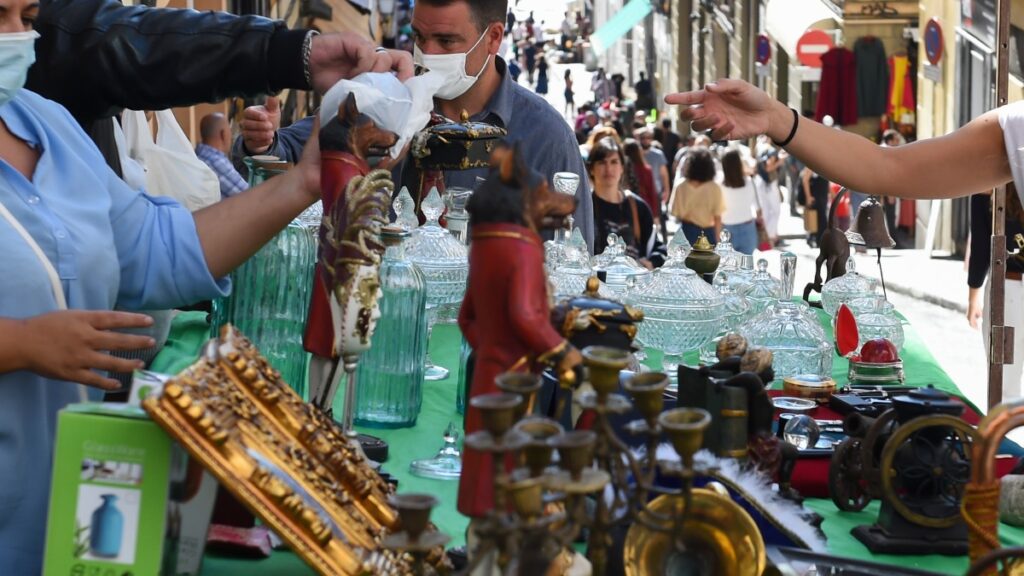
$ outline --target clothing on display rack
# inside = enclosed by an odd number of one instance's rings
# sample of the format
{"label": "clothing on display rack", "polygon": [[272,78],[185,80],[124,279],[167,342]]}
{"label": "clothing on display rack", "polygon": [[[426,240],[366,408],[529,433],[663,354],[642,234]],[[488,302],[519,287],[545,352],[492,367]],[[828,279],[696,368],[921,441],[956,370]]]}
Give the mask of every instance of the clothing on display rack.
{"label": "clothing on display rack", "polygon": [[911,69],[910,62],[906,54],[897,54],[890,57],[888,61],[889,73],[889,87],[888,114],[895,123],[913,124],[916,105],[913,90],[913,80],[911,76]]}
{"label": "clothing on display rack", "polygon": [[838,125],[846,125],[855,124],[858,120],[857,86],[856,65],[854,53],[843,47],[835,47],[821,56],[822,71],[815,117],[820,123],[826,115],[831,116]]}
{"label": "clothing on display rack", "polygon": [[879,38],[872,36],[863,36],[855,42],[853,50],[855,56],[856,70],[856,91],[859,116],[880,116],[888,110],[889,78],[889,71],[884,44]]}

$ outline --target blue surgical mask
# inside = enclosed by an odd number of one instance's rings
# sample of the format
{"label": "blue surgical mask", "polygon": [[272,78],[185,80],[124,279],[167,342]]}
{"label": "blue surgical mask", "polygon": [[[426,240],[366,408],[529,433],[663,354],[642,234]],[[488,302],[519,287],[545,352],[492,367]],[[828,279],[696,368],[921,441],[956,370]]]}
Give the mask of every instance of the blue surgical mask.
{"label": "blue surgical mask", "polygon": [[28,70],[35,61],[35,40],[41,36],[35,31],[0,34],[0,106],[10,101],[25,84]]}

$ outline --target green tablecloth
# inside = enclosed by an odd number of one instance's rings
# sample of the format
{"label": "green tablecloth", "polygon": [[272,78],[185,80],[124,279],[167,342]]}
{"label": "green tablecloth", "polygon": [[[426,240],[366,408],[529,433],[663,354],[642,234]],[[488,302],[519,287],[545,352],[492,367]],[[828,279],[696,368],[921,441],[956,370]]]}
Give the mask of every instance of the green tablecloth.
{"label": "green tablecloth", "polygon": [[[418,478],[408,473],[409,463],[414,459],[432,456],[441,445],[441,433],[449,421],[461,422],[461,416],[454,410],[460,339],[457,328],[449,325],[435,327],[429,352],[435,362],[452,370],[451,377],[442,381],[424,383],[424,399],[422,411],[415,427],[396,430],[367,430],[390,443],[390,458],[383,468],[400,480],[399,490],[405,492],[429,492],[441,499],[441,505],[434,511],[433,519],[440,529],[454,537],[453,545],[460,545],[467,522],[455,509],[457,482]],[[968,566],[967,557],[873,555],[849,533],[857,525],[873,523],[877,516],[878,502],[859,513],[840,513],[830,500],[809,499],[806,504],[825,518],[823,528],[828,538],[829,551],[834,554],[953,574],[963,574]],[[209,336],[203,313],[182,313],[175,319],[167,346],[152,364],[153,371],[176,373],[195,361],[200,345]],[[270,558],[262,560],[244,560],[207,555],[202,574],[206,576],[237,574],[256,576],[313,574],[295,555],[288,552],[275,552]],[[960,395],[957,386],[941,368],[910,326],[906,326],[906,342],[902,352],[908,385],[934,384],[937,388]],[[1001,525],[1000,536],[1005,545],[1024,545],[1024,530]],[[832,374],[838,382],[846,382],[847,360],[836,358]],[[645,362],[656,367],[661,357],[654,352]],[[819,311],[821,323],[828,327],[828,317]]]}

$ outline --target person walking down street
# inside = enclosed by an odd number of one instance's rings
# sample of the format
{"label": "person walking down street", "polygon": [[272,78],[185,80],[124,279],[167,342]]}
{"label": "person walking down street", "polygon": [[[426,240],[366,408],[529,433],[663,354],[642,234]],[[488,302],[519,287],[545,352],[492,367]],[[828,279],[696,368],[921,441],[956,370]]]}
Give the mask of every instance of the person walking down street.
{"label": "person walking down street", "polygon": [[[649,128],[638,130],[635,134],[643,149],[645,159],[650,166],[653,173],[655,194],[659,204],[667,204],[670,191],[670,182],[668,170],[668,160],[662,151],[655,143],[653,130]],[[663,219],[661,225],[663,234],[667,236],[667,226]]]}
{"label": "person walking down street", "polygon": [[[233,166],[228,156],[230,152],[233,140],[229,124],[223,113],[212,113],[203,117],[200,122],[200,131],[201,143],[197,145],[195,152],[198,158],[210,167],[218,177],[222,199],[230,197],[248,189],[248,184]],[[275,97],[267,101],[273,101],[276,105],[277,101]]]}
{"label": "person walking down street", "polygon": [[633,86],[636,94],[636,107],[638,111],[643,111],[645,117],[651,109],[655,107],[653,87],[651,83],[645,76],[645,72],[639,71],[639,81]]}
{"label": "person walking down street", "polygon": [[682,145],[683,141],[680,135],[672,129],[672,121],[668,118],[663,118],[661,124],[661,136],[659,140],[663,154],[670,164],[668,168],[670,176],[674,169],[674,161],[676,154]]}
{"label": "person walking down street", "polygon": [[723,184],[722,190],[725,200],[726,209],[722,216],[723,227],[729,231],[734,249],[745,254],[753,254],[758,244],[757,222],[762,219],[762,213],[758,204],[756,191],[752,180],[745,174],[741,152],[733,147],[722,156]]}
{"label": "person walking down street", "polygon": [[661,226],[661,201],[656,192],[654,174],[651,167],[645,158],[640,144],[633,138],[625,140],[623,147],[627,163],[626,173],[629,189],[635,193],[646,202],[651,210],[656,226]]}
{"label": "person walking down street", "polygon": [[614,87],[606,74],[604,68],[599,68],[592,78],[591,89],[594,94],[594,100],[596,104],[600,105],[605,103],[612,99]]}
{"label": "person walking down street", "polygon": [[537,49],[532,36],[528,36],[524,41],[521,49],[524,55],[525,64],[527,72],[527,78],[530,84],[534,85],[537,59]]}
{"label": "person walking down street", "polygon": [[782,194],[779,183],[779,171],[780,163],[779,154],[773,147],[761,153],[758,160],[757,172],[753,178],[758,200],[762,213],[763,225],[770,244],[773,247],[778,245],[780,241],[778,231],[779,220],[781,215]]}
{"label": "person walking down street", "polygon": [[[827,227],[827,213],[830,182],[825,178],[810,168],[805,166],[801,174],[801,186],[805,217],[805,230],[807,234],[807,243],[812,248],[817,248],[822,234]],[[814,216],[807,216],[811,212]]]}
{"label": "person walking down street", "polygon": [[537,70],[538,72],[535,89],[536,94],[545,95],[548,93],[548,66],[546,58],[542,53],[537,58]]}
{"label": "person walking down street", "polygon": [[573,27],[570,18],[570,13],[566,11],[560,26],[561,37],[560,40],[560,49],[567,52],[572,50],[575,42],[575,38],[573,32]]}
{"label": "person walking down street", "polygon": [[606,237],[613,232],[625,242],[627,254],[649,269],[660,267],[665,260],[666,249],[658,236],[650,207],[638,196],[623,186],[626,160],[621,146],[612,138],[603,138],[596,143],[587,160],[587,168],[593,187],[595,242],[595,254],[606,249]]}
{"label": "person walking down street", "polygon": [[570,118],[575,109],[573,85],[573,81],[571,69],[567,68],[564,74],[564,85],[565,115]]}
{"label": "person walking down street", "polygon": [[702,232],[710,242],[717,243],[722,226],[722,216],[726,209],[722,190],[715,181],[716,173],[716,166],[710,150],[703,147],[696,147],[691,150],[686,162],[685,179],[675,188],[669,201],[670,213],[680,222],[680,229],[691,244],[695,243]]}

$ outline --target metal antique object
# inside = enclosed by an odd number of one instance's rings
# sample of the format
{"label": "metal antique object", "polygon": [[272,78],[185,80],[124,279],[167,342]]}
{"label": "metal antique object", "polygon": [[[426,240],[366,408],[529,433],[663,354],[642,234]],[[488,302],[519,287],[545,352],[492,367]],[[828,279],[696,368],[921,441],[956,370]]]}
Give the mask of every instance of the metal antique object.
{"label": "metal antique object", "polygon": [[715,252],[714,247],[702,232],[692,247],[690,252],[685,258],[686,267],[694,271],[703,277],[707,274],[713,275],[717,269],[720,261],[721,255]]}
{"label": "metal antique object", "polygon": [[497,126],[470,120],[467,112],[463,110],[459,122],[446,119],[423,130],[414,137],[410,151],[417,170],[465,170],[475,168],[485,168],[491,166],[491,155],[499,141],[506,136],[507,131]]}
{"label": "metal antique object", "polygon": [[857,218],[846,234],[850,244],[876,250],[880,281],[884,295],[886,292],[883,270],[881,264],[881,248],[894,248],[896,244],[889,232],[885,218],[884,209],[877,196],[871,196],[866,200],[862,202],[857,213]]}
{"label": "metal antique object", "polygon": [[[398,527],[398,515],[388,500],[392,490],[370,466],[351,438],[331,419],[295,394],[246,338],[230,326],[223,327],[220,338],[209,341],[201,359],[165,384],[162,394],[144,399],[143,406],[156,423],[162,427],[225,486],[233,495],[280,536],[310,566],[322,575],[352,575],[368,573],[406,573],[410,571],[408,557],[380,548],[380,541]],[[433,548],[439,558],[441,548]]]}
{"label": "metal antique object", "polygon": [[[810,294],[814,292],[823,293],[823,285],[832,280],[846,274],[846,268],[850,255],[850,244],[849,235],[844,233],[838,226],[835,219],[835,213],[844,195],[848,193],[847,188],[843,188],[832,201],[828,217],[828,228],[822,232],[820,239],[820,251],[815,263],[815,273],[814,280],[806,285],[803,294],[804,301],[813,306],[820,307],[822,304],[810,301]],[[825,264],[825,279],[821,275],[821,266]]]}
{"label": "metal antique object", "polygon": [[843,425],[849,437],[836,448],[830,468],[829,487],[833,501],[842,510],[862,510],[873,497],[883,500],[878,520],[875,524],[855,527],[852,533],[873,552],[900,554],[937,554],[958,555],[967,552],[966,527],[960,515],[960,502],[971,471],[971,447],[976,437],[974,428],[959,418],[964,405],[930,386],[891,399],[894,407],[875,420],[854,413],[847,417]]}

